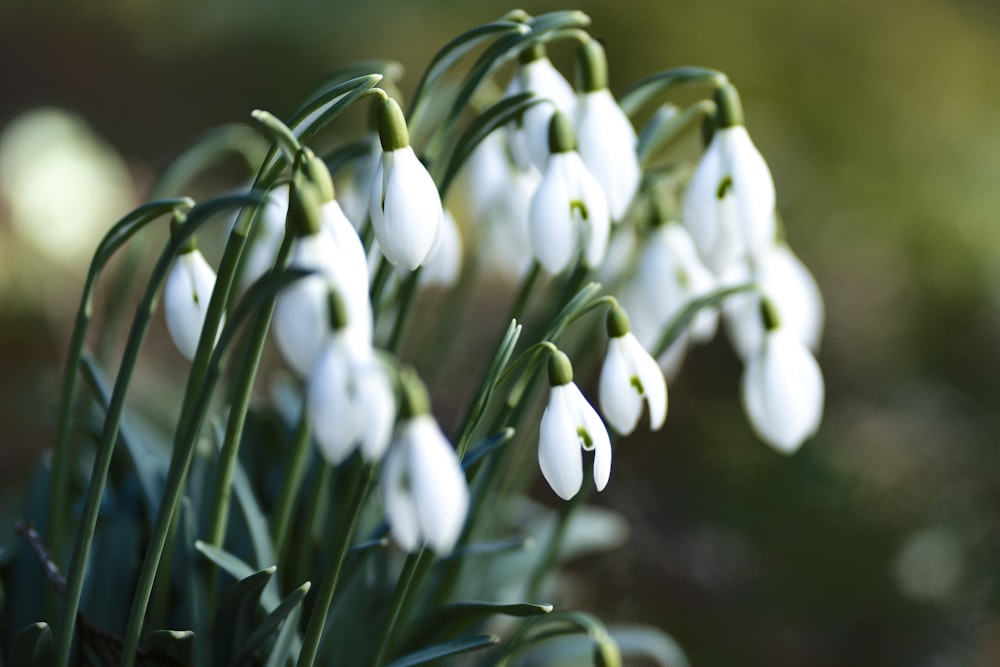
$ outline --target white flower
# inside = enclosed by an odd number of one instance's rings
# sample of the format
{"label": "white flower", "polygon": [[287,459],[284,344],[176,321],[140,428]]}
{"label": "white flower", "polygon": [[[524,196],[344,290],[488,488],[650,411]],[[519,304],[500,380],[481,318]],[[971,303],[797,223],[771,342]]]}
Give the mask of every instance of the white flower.
{"label": "white flower", "polygon": [[324,458],[334,465],[348,458],[358,444],[363,457],[370,462],[379,461],[389,443],[396,409],[393,388],[384,366],[377,360],[369,344],[360,344],[343,330],[329,336],[310,374],[307,390],[307,405],[317,443]]}
{"label": "white flower", "polygon": [[[610,228],[610,219],[607,204],[600,186],[586,168],[578,153],[566,148],[551,153],[542,180],[532,200],[529,217],[529,236],[534,255],[548,272],[555,274],[566,268],[582,249],[585,264],[592,268],[600,265],[607,251]],[[560,113],[553,117],[553,135],[558,134],[557,125],[568,122]]]}
{"label": "white flower", "polygon": [[361,229],[368,215],[368,211],[371,186],[381,153],[381,149],[377,133],[371,132],[361,140],[370,146],[364,153],[356,157],[351,161],[349,169],[341,170],[343,177],[337,180],[337,198],[345,215],[357,230]]}
{"label": "white flower", "polygon": [[774,241],[775,231],[774,217],[775,193],[773,181],[766,163],[741,124],[718,129],[696,168],[684,196],[682,219],[706,263],[716,274],[720,274],[733,262],[745,257],[754,258]]}
{"label": "white flower", "polygon": [[330,222],[331,226],[347,226],[347,231],[354,235],[355,241],[338,246],[326,222],[328,210],[336,219],[335,210],[324,205],[324,224],[318,233],[298,237],[293,248],[290,266],[317,272],[296,281],[282,291],[277,300],[274,322],[275,337],[280,350],[292,369],[302,377],[308,377],[330,328],[328,298],[330,289],[334,288],[345,302],[348,332],[360,342],[370,344],[372,335],[372,315],[368,292],[368,280],[366,260],[355,233],[346,220]]}
{"label": "white flower", "polygon": [[373,229],[385,256],[393,265],[401,264],[412,271],[425,261],[432,248],[442,222],[442,206],[435,183],[410,146],[384,152],[375,171],[369,202],[369,210]]}
{"label": "white flower", "polygon": [[742,381],[742,401],[752,427],[761,439],[782,453],[793,453],[818,430],[823,411],[824,385],[820,369],[815,359],[802,342],[791,332],[780,326],[767,332],[759,349],[748,359]]}
{"label": "white flower", "polygon": [[594,466],[593,471],[595,486],[598,491],[604,490],[610,478],[612,453],[609,435],[603,421],[572,380],[572,366],[567,356],[560,351],[553,351],[549,358],[548,371],[550,387],[549,400],[540,421],[538,457],[540,468],[544,477],[555,493],[565,500],[569,500],[579,492],[583,481],[583,449],[594,451]]}
{"label": "white flower", "polygon": [[[164,308],[166,323],[171,337],[179,351],[188,361],[194,358],[216,280],[216,274],[199,250],[195,249],[178,256],[166,282],[164,294]],[[220,333],[223,325],[220,321]]]}
{"label": "white flower", "polygon": [[613,428],[625,435],[630,434],[638,424],[644,399],[648,404],[651,430],[659,430],[665,421],[667,409],[667,390],[665,378],[658,364],[640,344],[632,333],[627,332],[620,336],[614,336],[609,339],[607,354],[602,369],[599,390],[600,403],[603,413]]}
{"label": "white flower", "polygon": [[[756,271],[754,276],[746,262],[740,262],[732,266],[723,277],[722,282],[728,285],[739,285],[755,279],[759,292],[767,296],[776,309],[783,326],[814,352],[819,349],[824,317],[824,308],[821,294],[815,280],[805,266],[786,244],[782,243],[767,250],[754,267]],[[723,304],[723,313],[727,333],[736,352],[745,359],[759,348],[764,334],[764,327],[760,315],[760,295],[756,293],[739,293],[727,298]]]}
{"label": "white flower", "polygon": [[461,272],[463,247],[460,233],[457,224],[447,209],[444,213],[438,242],[429,255],[425,263],[419,278],[421,286],[429,286],[436,285],[444,287],[451,287],[457,282]]}
{"label": "white flower", "polygon": [[439,553],[449,553],[459,538],[468,511],[469,495],[466,479],[455,452],[433,417],[427,413],[406,420],[401,426],[386,458],[381,486],[389,524],[393,537],[404,550],[413,551],[424,542]]}
{"label": "white flower", "polygon": [[578,150],[587,169],[602,188],[607,200],[611,218],[614,222],[621,220],[638,190],[641,174],[636,152],[637,138],[632,125],[607,88],[580,95],[576,110],[576,128],[579,145]]}
{"label": "white flower", "polygon": [[519,64],[505,92],[505,98],[528,92],[551,102],[534,105],[525,110],[519,122],[509,126],[511,155],[519,169],[526,170],[531,163],[538,169],[544,168],[549,152],[548,135],[549,121],[554,111],[560,111],[570,116],[574,113],[576,98],[571,86],[540,50],[541,55],[530,62]]}
{"label": "white flower", "polygon": [[259,212],[250,237],[241,275],[241,287],[245,289],[267,272],[273,265],[284,234],[289,200],[289,186],[285,184],[268,191],[266,202]]}

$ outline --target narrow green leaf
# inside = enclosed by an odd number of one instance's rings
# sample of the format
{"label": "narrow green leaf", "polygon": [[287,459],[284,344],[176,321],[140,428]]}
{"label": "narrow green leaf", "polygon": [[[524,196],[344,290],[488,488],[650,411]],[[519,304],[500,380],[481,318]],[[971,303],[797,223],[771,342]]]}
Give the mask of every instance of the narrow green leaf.
{"label": "narrow green leaf", "polygon": [[263,567],[267,564],[277,563],[276,557],[273,551],[267,519],[260,507],[246,472],[241,463],[237,461],[234,471],[233,486],[238,505],[242,512],[249,531],[249,535],[258,566]]}
{"label": "narrow green leaf", "polygon": [[706,68],[698,67],[680,67],[663,71],[649,76],[636,83],[620,97],[619,103],[622,109],[629,117],[633,117],[648,103],[658,96],[664,95],[673,90],[683,87],[694,85],[707,85],[716,86],[728,80],[724,73]]}
{"label": "narrow green leaf", "polygon": [[184,664],[192,664],[194,655],[195,634],[191,631],[157,630],[147,635],[142,644],[142,650],[147,653],[164,656],[172,662],[177,661]]}
{"label": "narrow green leaf", "polygon": [[54,644],[51,630],[47,623],[41,622],[36,622],[22,629],[14,638],[9,655],[10,661],[15,667],[39,667],[50,664],[54,657]]}
{"label": "narrow green leaf", "polygon": [[647,123],[640,134],[637,151],[640,162],[643,166],[648,166],[657,155],[686,132],[690,128],[699,126],[702,120],[708,116],[714,116],[716,109],[715,103],[710,100],[701,100],[687,107],[683,112],[678,112],[674,105],[664,105]]}
{"label": "narrow green leaf", "polygon": [[472,635],[424,648],[409,654],[390,663],[388,667],[411,667],[424,664],[439,659],[489,647],[499,643],[500,637],[490,634],[481,634],[479,635]]}
{"label": "narrow green leaf", "polygon": [[673,319],[665,328],[656,345],[652,348],[651,352],[654,357],[660,357],[669,347],[684,331],[702,309],[718,306],[723,300],[735,294],[757,290],[758,286],[754,283],[746,283],[738,285],[720,288],[692,301],[679,313]]}
{"label": "narrow green leaf", "polygon": [[231,664],[235,666],[250,661],[255,651],[266,642],[270,635],[274,633],[284,620],[299,606],[311,587],[311,582],[306,582],[290,594],[272,611],[266,616],[244,643],[240,652]]}
{"label": "narrow green leaf", "polygon": [[215,618],[213,637],[213,665],[229,664],[235,647],[242,645],[251,634],[263,592],[277,570],[273,566],[257,572],[237,582],[223,591]]}
{"label": "narrow green leaf", "polygon": [[477,601],[471,601],[446,605],[436,609],[425,615],[411,636],[425,640],[441,635],[448,630],[455,631],[483,621],[493,616],[498,615],[520,618],[542,616],[552,612],[553,606],[549,604],[515,603],[511,604]]}
{"label": "narrow green leaf", "polygon": [[296,606],[291,612],[285,623],[281,626],[276,639],[270,651],[265,667],[281,667],[293,661],[297,658],[301,645],[301,640],[298,633],[299,622],[302,612],[302,606]]}
{"label": "narrow green leaf", "polygon": [[485,438],[474,446],[462,460],[462,466],[464,470],[468,470],[477,463],[493,452],[512,440],[515,434],[515,430],[511,427],[507,427],[498,433]]}
{"label": "narrow green leaf", "polygon": [[535,542],[532,536],[509,540],[475,543],[458,547],[441,560],[452,560],[473,557],[488,557],[529,550],[534,547]]}
{"label": "narrow green leaf", "polygon": [[211,545],[198,539],[195,543],[195,549],[201,553],[212,562],[238,581],[245,579],[253,574],[255,571],[252,567],[236,556],[220,548]]}

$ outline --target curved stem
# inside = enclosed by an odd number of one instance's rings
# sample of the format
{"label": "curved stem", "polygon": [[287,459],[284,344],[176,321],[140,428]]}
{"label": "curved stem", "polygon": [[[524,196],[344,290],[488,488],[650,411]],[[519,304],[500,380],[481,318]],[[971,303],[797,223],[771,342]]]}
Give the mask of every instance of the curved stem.
{"label": "curved stem", "polygon": [[398,622],[412,590],[422,577],[422,573],[426,571],[426,566],[422,566],[422,562],[429,563],[430,555],[425,547],[409,555],[398,578],[390,610],[376,643],[377,651],[375,658],[371,664],[375,667],[382,667],[389,654],[390,645]]}
{"label": "curved stem", "polygon": [[708,68],[696,67],[681,67],[663,71],[649,76],[633,85],[620,99],[620,105],[622,109],[629,117],[633,117],[646,105],[657,97],[665,95],[679,88],[695,85],[705,85],[717,87],[728,83],[728,77],[722,72]]}
{"label": "curved stem", "polygon": [[275,555],[281,562],[292,524],[292,516],[295,502],[305,474],[311,448],[311,435],[310,422],[304,399],[292,444],[292,455],[288,465],[288,472],[282,488],[282,492],[271,523]]}
{"label": "curved stem", "polygon": [[354,531],[371,488],[374,467],[366,464],[359,477],[355,482],[356,486],[348,510],[346,523],[343,527],[339,541],[335,549],[335,560],[327,571],[317,594],[303,641],[303,647],[297,663],[298,667],[311,667],[314,663],[333,599],[338,585]]}

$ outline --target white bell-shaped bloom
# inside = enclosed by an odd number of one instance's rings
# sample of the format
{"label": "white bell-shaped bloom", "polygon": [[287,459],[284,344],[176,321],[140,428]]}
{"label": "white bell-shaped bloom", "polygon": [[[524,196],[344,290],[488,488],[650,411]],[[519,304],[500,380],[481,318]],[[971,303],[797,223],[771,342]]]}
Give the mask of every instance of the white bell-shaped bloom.
{"label": "white bell-shaped bloom", "polygon": [[755,258],[775,240],[774,212],[775,204],[775,189],[769,168],[742,124],[717,129],[689,183],[684,196],[682,218],[702,257],[713,272],[720,275],[734,262],[746,257]]}
{"label": "white bell-shaped bloom", "polygon": [[[342,296],[346,307],[349,333],[361,343],[371,344],[373,316],[368,295],[368,280],[364,254],[357,258],[355,251],[360,248],[352,242],[340,248],[325,223],[317,233],[298,237],[293,248],[289,266],[317,272],[296,281],[282,291],[277,300],[274,322],[274,332],[279,349],[293,370],[302,377],[307,377],[311,371],[329,330],[329,314],[328,297],[331,287]],[[345,218],[343,223],[356,235]]]}
{"label": "white bell-shaped bloom", "polygon": [[612,452],[609,435],[603,421],[572,380],[572,368],[567,357],[561,352],[553,352],[549,362],[550,396],[540,422],[538,456],[540,468],[544,477],[555,493],[565,500],[569,500],[579,492],[583,481],[583,450],[594,451],[593,477],[596,489],[601,492],[606,486],[610,477],[612,461]]}
{"label": "white bell-shaped bloom", "polygon": [[444,212],[439,241],[426,260],[419,278],[420,284],[425,287],[432,286],[450,287],[456,284],[461,273],[463,248],[461,236],[456,221],[446,209]]}
{"label": "white bell-shaped bloom", "polygon": [[311,372],[307,388],[307,404],[316,441],[325,460],[336,465],[345,459],[358,447],[366,461],[375,462],[381,458],[390,441],[396,409],[393,388],[385,366],[376,358],[370,345],[361,343],[342,329],[329,336]]}
{"label": "white bell-shaped bloom", "polygon": [[[193,249],[178,256],[167,279],[164,292],[164,308],[166,323],[171,337],[179,351],[188,361],[194,358],[216,280],[216,274],[199,250]],[[220,334],[222,326],[220,322]]]}
{"label": "white bell-shaped bloom", "polygon": [[[541,170],[545,165],[549,154],[548,133],[550,118],[556,110],[573,117],[576,104],[576,97],[571,86],[541,50],[532,61],[519,64],[505,92],[505,98],[522,93],[529,92],[550,102],[533,105],[524,111],[519,121],[509,126],[511,155],[519,169],[526,170],[530,164]],[[540,49],[540,44],[533,48]]]}
{"label": "white bell-shaped bloom", "polygon": [[[717,287],[717,281],[698,256],[693,243],[685,228],[675,222],[657,226],[647,239],[639,258],[635,279],[643,296],[644,306],[651,312],[658,323],[656,337],[693,301],[710,293]],[[697,314],[688,329],[694,342],[705,342],[714,336],[717,328],[718,312],[713,308],[705,308]],[[655,342],[640,337],[640,342],[648,346]],[[635,313],[636,309],[630,309],[629,313]]]}
{"label": "white bell-shaped bloom", "polygon": [[[551,153],[541,181],[532,200],[529,216],[529,236],[534,256],[548,272],[555,274],[563,271],[582,250],[585,265],[598,268],[606,255],[610,230],[610,217],[603,191],[586,168],[577,152],[565,147],[565,138],[551,141],[563,145]],[[569,142],[572,142],[572,129],[565,125],[568,121],[558,113],[552,120],[552,135],[559,135],[563,131],[569,132]]]}
{"label": "white bell-shaped bloom", "polygon": [[620,221],[634,198],[639,186],[641,175],[637,154],[637,136],[629,120],[616,102],[608,88],[584,93],[579,97],[576,109],[576,129],[579,145],[578,150],[589,172],[600,185],[605,195],[612,221]]}
{"label": "white bell-shaped bloom", "polygon": [[644,401],[648,404],[651,430],[659,430],[665,421],[667,409],[667,391],[666,380],[658,364],[628,329],[628,321],[622,309],[615,309],[609,316],[608,324],[609,336],[608,350],[603,364],[599,388],[600,405],[603,413],[613,428],[625,435],[630,434],[636,427],[640,418]]}
{"label": "white bell-shaped bloom", "polygon": [[345,215],[357,231],[362,228],[369,214],[369,206],[371,187],[376,169],[378,165],[381,153],[378,137],[376,133],[371,132],[361,140],[370,146],[365,152],[351,160],[349,169],[341,170],[343,175],[337,179],[337,199]]}
{"label": "white bell-shaped bloom", "polygon": [[426,261],[442,223],[442,206],[437,188],[433,180],[410,146],[406,146],[395,150],[384,151],[375,172],[369,202],[369,211],[373,230],[385,256],[393,265],[400,264],[412,271]]}
{"label": "white bell-shaped bloom", "polygon": [[241,285],[244,290],[267,272],[273,265],[285,232],[289,200],[289,186],[285,184],[268,191],[266,202],[259,212],[258,217],[251,234],[241,274]]}
{"label": "white bell-shaped bloom", "polygon": [[393,537],[404,550],[414,551],[422,544],[427,544],[438,553],[449,553],[459,538],[468,512],[469,492],[465,476],[455,452],[433,417],[428,414],[421,414],[402,423],[386,457],[381,486],[388,520]]}
{"label": "white bell-shaped bloom", "polygon": [[761,439],[778,451],[788,454],[797,450],[803,442],[817,431],[822,417],[824,397],[824,384],[819,365],[804,344],[791,332],[780,326],[766,332],[760,347],[747,361],[742,381],[742,402],[753,429]]}
{"label": "white bell-shaped bloom", "polygon": [[737,263],[728,270],[721,281],[728,285],[740,285],[755,280],[759,292],[734,294],[723,303],[723,313],[727,333],[736,352],[745,359],[759,348],[764,332],[764,327],[760,314],[760,293],[766,295],[776,309],[783,326],[814,352],[818,351],[821,338],[824,318],[824,307],[819,287],[810,272],[785,243],[779,243],[768,250],[754,266],[756,273],[752,274],[746,262]]}

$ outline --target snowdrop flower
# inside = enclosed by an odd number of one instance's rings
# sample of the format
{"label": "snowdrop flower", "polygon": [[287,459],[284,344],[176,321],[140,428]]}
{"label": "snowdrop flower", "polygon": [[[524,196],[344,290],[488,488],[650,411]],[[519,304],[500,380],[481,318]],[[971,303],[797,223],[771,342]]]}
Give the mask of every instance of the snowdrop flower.
{"label": "snowdrop flower", "polygon": [[374,462],[381,458],[390,441],[396,408],[393,388],[385,367],[376,357],[370,344],[359,341],[348,333],[345,303],[332,291],[330,309],[333,328],[332,335],[328,336],[309,377],[307,389],[307,405],[317,443],[325,460],[333,465],[345,460],[358,446],[365,461]]}
{"label": "snowdrop flower", "polygon": [[267,272],[273,265],[285,232],[289,198],[289,186],[285,184],[268,191],[266,202],[259,212],[257,221],[254,226],[243,265],[241,277],[241,286],[244,290]]}
{"label": "snowdrop flower", "polygon": [[379,133],[383,151],[373,178],[369,201],[369,210],[373,231],[386,258],[392,265],[401,264],[412,271],[424,263],[434,246],[442,224],[442,203],[435,183],[410,146],[404,117],[397,103],[389,97],[379,102],[378,113]]}
{"label": "snowdrop flower", "polygon": [[775,233],[774,215],[775,193],[772,177],[765,161],[750,139],[742,120],[742,111],[736,89],[727,84],[716,91],[716,100],[719,110],[716,130],[689,183],[684,197],[682,218],[707,265],[719,276],[733,262],[745,257],[755,258],[774,241]]}
{"label": "snowdrop flower", "polygon": [[549,152],[548,136],[550,119],[553,111],[560,111],[572,117],[575,109],[576,99],[572,88],[547,57],[544,45],[537,42],[519,55],[519,64],[512,79],[505,92],[505,98],[527,92],[532,93],[538,97],[548,100],[551,104],[536,104],[525,110],[519,121],[509,126],[511,155],[518,168],[524,172],[532,164],[539,169],[544,169]]}
{"label": "snowdrop flower", "polygon": [[[188,361],[194,358],[216,280],[215,272],[201,253],[192,243],[189,249],[178,257],[167,279],[164,294],[164,312],[169,333],[178,350]],[[220,334],[222,326],[220,322]]]}
{"label": "snowdrop flower", "polygon": [[593,471],[595,486],[598,491],[604,490],[610,478],[612,453],[609,435],[604,423],[573,381],[572,366],[567,356],[556,349],[549,358],[548,372],[551,389],[548,403],[542,416],[540,426],[538,455],[540,468],[544,477],[555,493],[565,500],[569,500],[579,492],[583,481],[583,449],[594,451],[594,466]]}
{"label": "snowdrop flower", "polygon": [[529,217],[529,233],[533,254],[548,272],[555,274],[565,269],[579,252],[583,252],[584,263],[591,267],[599,267],[607,251],[610,228],[610,221],[607,204],[601,188],[587,170],[575,148],[575,138],[568,117],[557,112],[552,118],[549,136],[551,153],[540,184],[532,200]]}
{"label": "snowdrop flower", "polygon": [[371,344],[373,316],[368,293],[367,259],[357,234],[332,197],[333,192],[326,167],[318,163],[314,178],[322,187],[312,188],[305,184],[294,187],[292,195],[297,211],[302,210],[301,220],[309,220],[304,233],[295,240],[289,266],[316,272],[293,283],[282,291],[277,300],[274,322],[274,332],[279,349],[293,370],[302,377],[308,377],[323,346],[329,327],[328,293],[332,287],[343,299],[347,313],[347,333],[363,344]]}
{"label": "snowdrop flower", "polygon": [[468,512],[469,492],[465,476],[455,452],[435,420],[429,413],[429,403],[422,382],[413,375],[404,373],[404,410],[408,415],[399,426],[394,440],[386,457],[381,486],[388,520],[393,537],[402,548],[412,552],[425,543],[438,553],[449,553],[459,538]]}
{"label": "snowdrop flower", "polygon": [[629,330],[628,316],[622,308],[616,306],[608,313],[607,328],[609,339],[607,355],[603,364],[599,388],[600,404],[604,415],[615,430],[625,435],[630,434],[636,427],[640,418],[644,401],[648,403],[651,430],[659,430],[665,421],[667,409],[667,388],[664,375],[657,363],[643,347]]}
{"label": "snowdrop flower", "polygon": [[607,62],[603,47],[595,40],[590,40],[578,50],[583,83],[576,107],[576,129],[579,145],[579,152],[588,170],[601,186],[606,197],[612,221],[620,221],[634,198],[639,186],[641,175],[637,154],[637,136],[628,118],[616,102],[607,86]]}
{"label": "snowdrop flower", "polygon": [[348,173],[337,180],[337,195],[341,208],[356,230],[360,230],[367,219],[371,187],[381,152],[381,146],[376,132],[372,130],[367,133],[361,141],[368,145],[368,149],[363,153],[352,160],[349,170],[341,170]]}
{"label": "snowdrop flower", "polygon": [[766,330],[761,346],[747,361],[742,380],[742,403],[754,430],[761,439],[778,451],[787,454],[795,452],[805,440],[815,434],[821,421],[824,397],[824,385],[822,375],[816,360],[803,343],[792,332],[780,326],[774,306],[765,297],[761,308]]}

